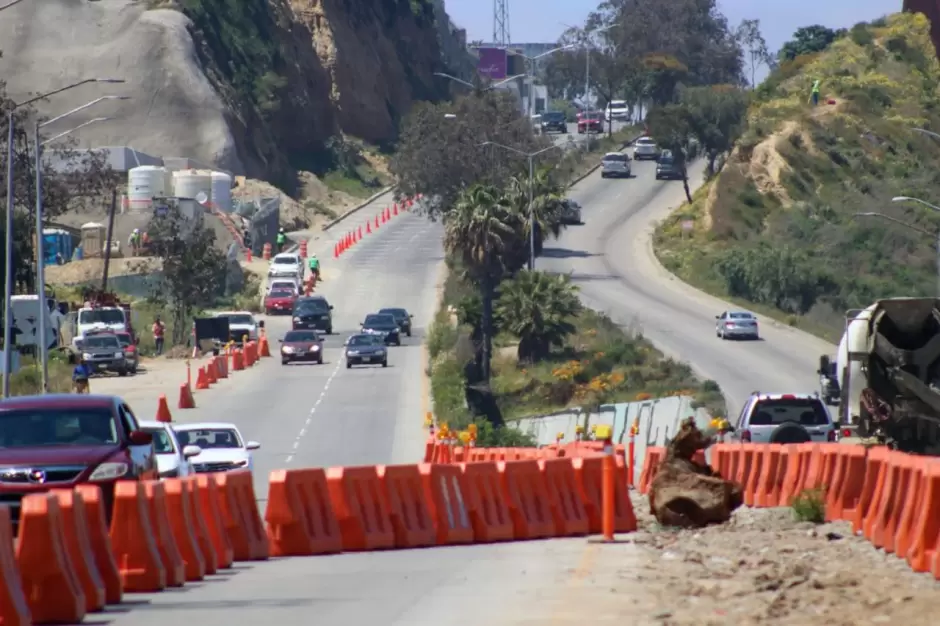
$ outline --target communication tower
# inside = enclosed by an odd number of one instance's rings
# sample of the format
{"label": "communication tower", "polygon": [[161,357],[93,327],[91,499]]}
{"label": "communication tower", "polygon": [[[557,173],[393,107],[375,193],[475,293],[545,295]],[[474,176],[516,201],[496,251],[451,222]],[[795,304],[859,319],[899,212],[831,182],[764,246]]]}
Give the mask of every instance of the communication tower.
{"label": "communication tower", "polygon": [[494,26],[493,41],[496,45],[505,46],[510,45],[509,0],[494,0]]}

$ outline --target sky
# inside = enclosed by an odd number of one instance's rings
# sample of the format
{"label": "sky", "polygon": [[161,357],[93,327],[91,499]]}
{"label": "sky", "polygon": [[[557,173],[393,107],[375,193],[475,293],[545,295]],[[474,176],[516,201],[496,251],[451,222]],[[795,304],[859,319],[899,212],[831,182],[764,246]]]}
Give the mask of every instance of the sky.
{"label": "sky", "polygon": [[[833,28],[850,27],[858,22],[867,21],[901,10],[901,0],[718,0],[719,8],[733,26],[745,19],[759,19],[764,36],[771,51],[778,50],[798,27],[819,24]],[[564,23],[580,27],[589,13],[596,8],[600,0],[509,0],[510,41],[519,43],[556,41],[565,29]],[[468,40],[491,41],[493,32],[493,0],[445,0],[446,9],[454,23],[468,31]]]}

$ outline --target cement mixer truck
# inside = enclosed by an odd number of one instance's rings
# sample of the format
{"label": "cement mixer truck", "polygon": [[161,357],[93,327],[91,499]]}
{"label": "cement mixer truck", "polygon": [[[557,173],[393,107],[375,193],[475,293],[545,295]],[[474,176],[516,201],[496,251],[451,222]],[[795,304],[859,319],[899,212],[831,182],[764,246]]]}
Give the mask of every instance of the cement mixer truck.
{"label": "cement mixer truck", "polygon": [[847,314],[846,330],[839,344],[835,366],[828,355],[820,356],[819,375],[830,374],[834,368],[838,379],[839,419],[842,425],[855,429],[861,438],[874,438],[898,450],[919,454],[940,455],[940,298],[893,298],[878,301],[863,310]]}

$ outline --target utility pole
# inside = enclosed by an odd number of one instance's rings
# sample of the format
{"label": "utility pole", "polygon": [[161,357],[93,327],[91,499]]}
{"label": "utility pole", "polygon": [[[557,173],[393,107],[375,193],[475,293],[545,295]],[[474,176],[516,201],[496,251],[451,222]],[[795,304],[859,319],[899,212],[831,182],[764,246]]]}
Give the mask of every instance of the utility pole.
{"label": "utility pole", "polygon": [[510,46],[509,0],[494,0],[494,22],[493,41],[495,45],[506,46]]}

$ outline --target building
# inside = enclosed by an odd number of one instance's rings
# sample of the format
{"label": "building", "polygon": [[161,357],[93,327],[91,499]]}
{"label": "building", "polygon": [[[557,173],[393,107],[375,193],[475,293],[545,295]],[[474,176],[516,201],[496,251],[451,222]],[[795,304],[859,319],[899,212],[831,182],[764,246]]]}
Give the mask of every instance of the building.
{"label": "building", "polygon": [[499,46],[491,44],[474,43],[470,49],[477,58],[477,72],[487,80],[498,82],[512,76],[521,76],[517,79],[506,83],[499,88],[513,93],[522,112],[528,115],[539,114],[547,108],[547,88],[537,82],[537,67],[531,68],[527,57],[532,57],[557,47],[557,44],[514,44],[509,47]]}

